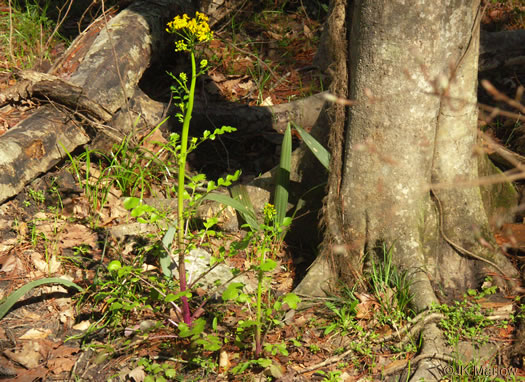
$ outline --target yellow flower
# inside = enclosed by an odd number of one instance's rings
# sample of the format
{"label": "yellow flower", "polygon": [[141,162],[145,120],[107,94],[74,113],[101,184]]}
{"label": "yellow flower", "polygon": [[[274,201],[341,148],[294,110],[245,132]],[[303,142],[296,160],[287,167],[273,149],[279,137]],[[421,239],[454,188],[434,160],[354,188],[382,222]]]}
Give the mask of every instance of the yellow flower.
{"label": "yellow flower", "polygon": [[207,23],[209,19],[206,15],[202,13],[197,11],[196,14],[196,18],[200,21],[206,23]]}
{"label": "yellow flower", "polygon": [[176,51],[190,51],[197,43],[209,41],[213,38],[213,33],[210,29],[208,22],[208,17],[202,13],[196,12],[195,18],[190,19],[188,15],[177,16],[171,21],[167,25],[166,31],[170,33],[174,33],[180,36],[183,40],[176,41]]}
{"label": "yellow flower", "polygon": [[178,40],[180,41],[176,41],[175,46],[175,51],[186,51],[188,50],[188,46],[187,45],[183,40]]}
{"label": "yellow flower", "polygon": [[273,204],[267,203],[264,207],[264,208],[263,212],[266,219],[269,222],[273,220],[277,212]]}
{"label": "yellow flower", "polygon": [[167,24],[168,26],[167,31],[171,33],[173,33],[178,30],[183,29],[187,26],[189,18],[189,16],[185,14],[181,16],[176,16],[173,21],[172,21]]}

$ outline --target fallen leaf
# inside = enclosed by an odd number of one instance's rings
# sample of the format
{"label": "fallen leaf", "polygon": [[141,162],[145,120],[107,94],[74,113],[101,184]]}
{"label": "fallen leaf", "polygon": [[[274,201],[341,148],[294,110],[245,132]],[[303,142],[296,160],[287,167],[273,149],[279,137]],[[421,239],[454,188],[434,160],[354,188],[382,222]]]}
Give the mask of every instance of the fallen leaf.
{"label": "fallen leaf", "polygon": [[27,331],[21,336],[20,337],[21,340],[27,340],[31,339],[32,340],[37,339],[41,339],[46,338],[52,333],[51,330],[47,329],[36,329],[32,328]]}
{"label": "fallen leaf", "polygon": [[53,356],[57,358],[64,358],[69,357],[79,352],[81,350],[78,348],[65,345],[60,345],[59,347],[55,349],[52,353]]}
{"label": "fallen leaf", "polygon": [[310,28],[305,24],[303,27],[303,32],[305,36],[309,39],[311,39],[313,38],[313,34]]}
{"label": "fallen leaf", "polygon": [[93,231],[84,225],[78,224],[67,224],[63,229],[58,236],[59,243],[61,248],[70,248],[82,244],[90,246],[92,248],[97,248],[97,241],[98,237]]}
{"label": "fallen leaf", "polygon": [[87,330],[90,326],[91,325],[90,321],[86,320],[84,320],[77,324],[72,326],[72,329],[76,330],[83,331]]}
{"label": "fallen leaf", "polygon": [[60,312],[59,315],[59,319],[62,324],[66,324],[69,328],[74,321],[75,316],[74,311],[74,310],[71,306],[66,309]]}
{"label": "fallen leaf", "polygon": [[6,255],[1,257],[0,259],[0,263],[1,267],[0,272],[9,273],[18,268],[19,268],[20,262],[16,256],[12,255]]}
{"label": "fallen leaf", "polygon": [[36,368],[41,362],[40,345],[34,341],[23,343],[21,351],[15,352],[8,350],[4,350],[4,353],[7,357],[23,366],[28,369]]}
{"label": "fallen leaf", "polygon": [[231,366],[230,359],[228,358],[230,358],[227,352],[228,351],[221,351],[220,353],[219,360],[219,364],[220,372],[225,373],[228,371]]}
{"label": "fallen leaf", "polygon": [[271,96],[266,97],[261,103],[260,106],[273,106],[273,104]]}
{"label": "fallen leaf", "polygon": [[128,375],[130,379],[132,379],[136,382],[140,382],[144,381],[146,375],[144,371],[143,366],[139,366],[137,367],[131,371],[130,371]]}
{"label": "fallen leaf", "polygon": [[55,359],[51,359],[47,361],[47,366],[51,371],[55,375],[59,374],[63,372],[68,372],[72,369],[76,362],[76,359],[68,358],[57,358]]}

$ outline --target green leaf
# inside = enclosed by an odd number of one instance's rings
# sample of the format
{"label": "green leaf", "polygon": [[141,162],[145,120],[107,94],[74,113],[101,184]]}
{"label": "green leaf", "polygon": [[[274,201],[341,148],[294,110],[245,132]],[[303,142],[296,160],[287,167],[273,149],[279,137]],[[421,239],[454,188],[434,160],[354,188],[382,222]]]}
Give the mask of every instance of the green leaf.
{"label": "green leaf", "polygon": [[264,272],[272,271],[276,266],[277,265],[276,261],[275,261],[271,259],[266,259],[266,260],[262,262],[259,266],[259,269]]}
{"label": "green leaf", "polygon": [[298,131],[303,141],[316,157],[325,168],[329,171],[330,163],[330,153],[313,137],[303,129],[297,125],[294,124],[294,128]]}
{"label": "green leaf", "polygon": [[225,301],[236,300],[239,295],[240,291],[244,286],[244,284],[240,282],[231,282],[227,287],[222,294],[222,299]]}
{"label": "green leaf", "polygon": [[217,202],[231,207],[238,211],[241,215],[246,221],[253,230],[257,230],[258,226],[257,220],[254,212],[249,210],[244,203],[244,198],[242,202],[223,194],[214,193],[210,193],[203,198],[205,199],[212,200]]}
{"label": "green leaf", "polygon": [[119,270],[122,266],[120,261],[118,260],[112,260],[108,265],[108,270],[111,271],[115,271]]}
{"label": "green leaf", "polygon": [[84,289],[71,281],[59,278],[43,278],[45,279],[36,280],[24,285],[9,295],[0,306],[0,319],[2,319],[16,302],[28,292],[32,289],[38,286],[45,284],[59,284],[63,285],[67,287],[73,287],[80,291]]}
{"label": "green leaf", "polygon": [[277,213],[277,222],[281,225],[283,223],[288,207],[290,172],[291,164],[292,144],[290,123],[289,122],[284,135],[281,150],[280,162],[276,176],[276,188],[274,200]]}
{"label": "green leaf", "polygon": [[118,302],[113,302],[110,307],[110,311],[120,310],[123,306],[122,303]]}
{"label": "green leaf", "polygon": [[176,295],[172,293],[168,293],[164,299],[164,301],[169,303],[170,302],[176,301],[179,297]]}
{"label": "green leaf", "polygon": [[138,217],[143,215],[148,212],[152,212],[153,210],[154,209],[150,206],[145,204],[143,204],[134,208],[131,212],[131,216],[134,217]]}
{"label": "green leaf", "polygon": [[292,293],[287,293],[283,298],[283,302],[288,304],[289,307],[293,309],[297,309],[297,305],[301,302],[301,300],[296,294]]}
{"label": "green leaf", "polygon": [[256,361],[258,365],[264,368],[269,367],[272,363],[272,361],[270,359],[266,358],[261,358]]}
{"label": "green leaf", "polygon": [[182,291],[177,293],[177,294],[170,293],[163,299],[167,302],[172,302],[178,300],[182,297],[192,298],[191,297],[192,295],[190,291],[188,290],[184,291]]}
{"label": "green leaf", "polygon": [[176,374],[176,370],[172,368],[169,368],[165,370],[165,373],[166,377],[171,378],[175,378],[177,373]]}
{"label": "green leaf", "polygon": [[173,261],[170,255],[169,250],[174,239],[175,234],[176,230],[174,226],[170,226],[167,231],[163,238],[162,243],[165,250],[161,252],[159,261],[163,275],[167,278],[171,278],[173,275],[172,269]]}
{"label": "green leaf", "polygon": [[140,199],[135,197],[126,197],[123,203],[124,208],[128,209],[129,210],[136,208],[140,203]]}
{"label": "green leaf", "polygon": [[216,336],[212,335],[207,335],[209,336],[205,336],[205,338],[199,339],[195,341],[195,344],[203,346],[204,349],[208,351],[215,351],[219,350],[222,346],[222,342],[220,338]]}

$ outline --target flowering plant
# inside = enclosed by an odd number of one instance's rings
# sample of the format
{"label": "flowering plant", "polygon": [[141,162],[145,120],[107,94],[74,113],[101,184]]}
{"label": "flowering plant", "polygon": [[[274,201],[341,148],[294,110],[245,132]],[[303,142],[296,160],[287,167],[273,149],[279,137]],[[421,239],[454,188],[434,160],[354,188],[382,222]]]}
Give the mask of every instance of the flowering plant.
{"label": "flowering plant", "polygon": [[[198,72],[195,57],[195,48],[197,44],[211,41],[213,36],[208,23],[208,16],[196,11],[195,17],[190,19],[188,15],[177,16],[167,24],[166,32],[178,35],[180,39],[175,42],[175,50],[190,53],[191,67],[191,77],[182,72],[177,76],[170,73],[171,77],[176,81],[176,85],[171,87],[174,99],[180,111],[176,116],[182,124],[182,133],[180,137],[180,149],[178,153],[177,215],[177,234],[178,268],[183,321],[185,325],[191,325],[194,317],[190,313],[188,298],[191,294],[186,290],[188,289],[185,266],[185,252],[190,247],[185,244],[185,232],[184,199],[190,198],[185,189],[186,176],[185,172],[187,156],[190,151],[197,147],[198,139],[194,137],[188,146],[189,129],[194,103],[196,78],[207,70],[208,64],[207,60],[201,60]],[[227,132],[236,131],[232,127],[224,126],[212,132],[205,131],[202,140],[208,139],[213,140],[215,136]],[[239,175],[238,173],[226,181],[222,180],[223,184],[236,180]],[[172,134],[175,141],[179,138],[178,134]],[[212,182],[208,182],[208,188],[212,188]],[[173,239],[173,234],[171,234],[170,243]]]}
{"label": "flowering plant", "polygon": [[210,29],[208,22],[208,17],[202,13],[196,12],[195,18],[190,19],[188,15],[177,16],[170,22],[167,25],[166,32],[178,35],[182,39],[175,42],[175,51],[180,51],[193,52],[195,46],[199,43],[211,41],[213,38],[213,33]]}

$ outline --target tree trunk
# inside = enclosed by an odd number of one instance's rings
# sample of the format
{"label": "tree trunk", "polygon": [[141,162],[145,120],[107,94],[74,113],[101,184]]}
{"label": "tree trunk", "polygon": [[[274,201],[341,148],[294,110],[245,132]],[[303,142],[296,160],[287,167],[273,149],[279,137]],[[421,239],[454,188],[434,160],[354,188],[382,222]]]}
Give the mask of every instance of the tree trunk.
{"label": "tree trunk", "polygon": [[[477,132],[476,95],[480,8],[477,0],[449,2],[419,1],[380,1],[356,0],[353,5],[348,45],[349,69],[345,68],[346,60],[345,1],[335,1],[331,18],[333,29],[331,34],[336,76],[330,90],[339,96],[346,97],[346,76],[349,72],[348,97],[357,102],[345,113],[339,105],[333,105],[330,143],[332,158],[328,195],[325,201],[324,214],[326,229],[321,253],[296,291],[303,294],[321,295],[341,277],[353,282],[362,280],[364,261],[379,248],[392,248],[393,261],[399,268],[407,271],[412,282],[413,304],[417,311],[425,310],[438,301],[433,286],[439,286],[444,293],[443,298],[453,298],[467,288],[477,288],[487,273],[499,275],[501,270],[509,279],[518,275],[508,260],[493,247],[479,243],[493,243],[477,182],[478,176],[477,158],[474,154]],[[435,324],[424,328],[422,353],[439,352],[444,343]],[[415,376],[433,379],[423,366]]]}

